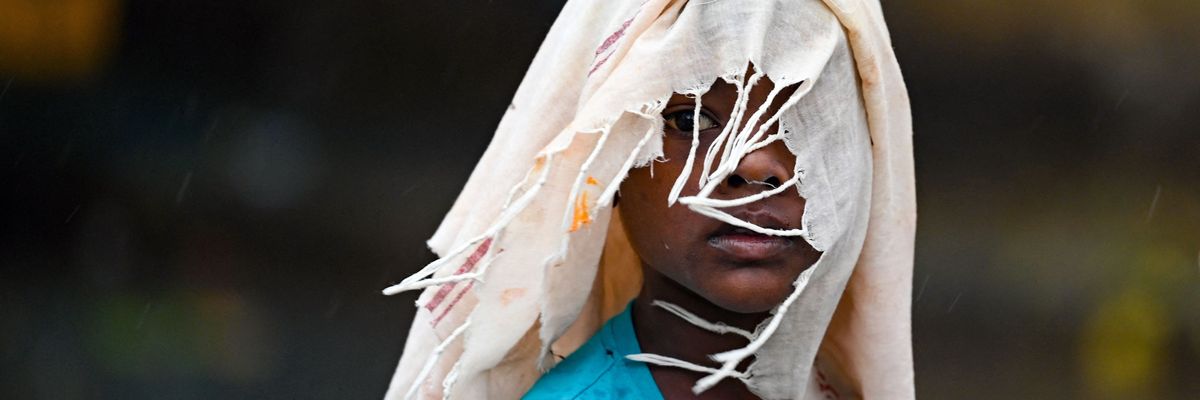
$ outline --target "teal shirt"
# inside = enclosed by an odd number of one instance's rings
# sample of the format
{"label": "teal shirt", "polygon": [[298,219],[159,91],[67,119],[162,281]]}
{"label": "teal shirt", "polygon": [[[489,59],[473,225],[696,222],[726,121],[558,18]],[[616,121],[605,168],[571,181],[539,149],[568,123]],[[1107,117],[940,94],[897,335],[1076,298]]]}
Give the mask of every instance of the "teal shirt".
{"label": "teal shirt", "polygon": [[585,400],[633,399],[659,400],[663,398],[646,364],[625,359],[626,355],[641,353],[631,319],[631,307],[627,307],[624,311],[611,319],[585,344],[540,378],[523,398],[527,400],[562,400],[566,399]]}

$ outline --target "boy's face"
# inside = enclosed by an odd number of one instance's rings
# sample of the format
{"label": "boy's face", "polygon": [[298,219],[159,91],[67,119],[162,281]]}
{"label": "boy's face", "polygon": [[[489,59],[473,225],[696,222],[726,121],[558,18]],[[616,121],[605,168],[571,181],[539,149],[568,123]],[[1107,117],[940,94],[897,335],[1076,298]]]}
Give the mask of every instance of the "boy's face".
{"label": "boy's face", "polygon": [[[719,80],[702,98],[701,118],[693,120],[694,99],[679,95],[673,96],[663,111],[665,123],[663,145],[665,161],[631,171],[620,187],[620,213],[627,235],[649,274],[659,274],[725,309],[743,313],[755,313],[767,311],[779,304],[791,293],[795,279],[821,255],[800,237],[780,237],[757,234],[696,213],[683,204],[668,205],[668,196],[691,150],[693,124],[700,125],[700,143],[693,169],[680,197],[695,195],[698,191],[698,179],[702,173],[704,152],[728,122],[737,97],[737,87]],[[714,190],[710,197],[716,199],[734,199],[763,192],[792,178],[796,159],[781,140],[745,155],[733,173]],[[733,216],[765,228],[800,229],[805,201],[794,188],[746,205],[721,209]],[[753,87],[743,119],[747,119],[762,106],[771,108],[756,124],[762,124],[793,93],[794,87],[780,92],[772,104],[763,104],[774,84],[763,78]],[[767,133],[774,133],[778,127],[773,125]]]}

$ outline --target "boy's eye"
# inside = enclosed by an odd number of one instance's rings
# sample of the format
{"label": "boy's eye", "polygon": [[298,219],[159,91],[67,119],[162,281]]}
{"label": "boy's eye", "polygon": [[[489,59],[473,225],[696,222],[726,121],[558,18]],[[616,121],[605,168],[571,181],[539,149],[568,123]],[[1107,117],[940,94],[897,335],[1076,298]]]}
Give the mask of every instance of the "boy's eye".
{"label": "boy's eye", "polygon": [[684,110],[663,115],[665,124],[671,128],[681,132],[688,133],[692,132],[696,128],[702,131],[718,126],[716,121],[703,112],[699,113],[699,121],[694,120],[695,114],[694,110]]}

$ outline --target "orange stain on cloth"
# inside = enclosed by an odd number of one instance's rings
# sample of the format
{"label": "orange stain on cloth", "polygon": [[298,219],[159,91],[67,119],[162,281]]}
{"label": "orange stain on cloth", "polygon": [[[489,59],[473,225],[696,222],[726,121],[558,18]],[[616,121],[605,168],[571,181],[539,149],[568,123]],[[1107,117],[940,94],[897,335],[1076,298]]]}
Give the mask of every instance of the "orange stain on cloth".
{"label": "orange stain on cloth", "polygon": [[[583,226],[593,221],[588,210],[587,191],[582,191],[576,202],[574,209],[573,221],[570,228],[570,232],[575,232]],[[588,176],[585,182],[589,185],[596,186],[600,183],[592,176]]]}
{"label": "orange stain on cloth", "polygon": [[583,190],[575,203],[573,220],[570,228],[570,232],[574,232],[581,228],[582,226],[592,222],[588,209],[587,198],[588,200],[587,192]]}

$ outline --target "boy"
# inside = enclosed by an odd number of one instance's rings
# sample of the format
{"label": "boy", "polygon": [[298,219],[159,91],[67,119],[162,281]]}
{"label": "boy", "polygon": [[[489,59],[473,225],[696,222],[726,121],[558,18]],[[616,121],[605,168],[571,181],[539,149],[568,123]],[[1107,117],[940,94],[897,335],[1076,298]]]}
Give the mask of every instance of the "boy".
{"label": "boy", "polygon": [[[908,326],[913,217],[911,150],[907,100],[876,2],[803,0],[692,2],[653,0],[640,3],[570,1],[551,31],[475,173],[430,244],[442,258],[384,293],[426,288],[389,397],[516,398],[528,391],[527,398],[783,398],[822,397],[912,398],[912,373]],[[568,357],[542,378],[540,372],[556,361],[556,355]]]}

